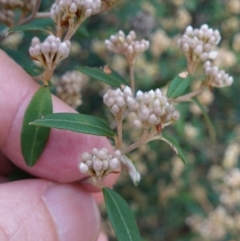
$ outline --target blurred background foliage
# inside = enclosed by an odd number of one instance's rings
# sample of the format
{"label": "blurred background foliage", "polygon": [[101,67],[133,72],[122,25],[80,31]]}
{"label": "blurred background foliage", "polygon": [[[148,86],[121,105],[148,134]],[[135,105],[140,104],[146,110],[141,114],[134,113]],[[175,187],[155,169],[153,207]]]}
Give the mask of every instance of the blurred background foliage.
{"label": "blurred background foliage", "polygon": [[[181,0],[124,0],[108,12],[94,16],[87,20],[72,39],[72,48],[70,56],[57,68],[53,81],[53,92],[61,97],[63,86],[60,82],[66,71],[71,71],[77,66],[103,67],[107,65],[119,73],[128,80],[128,67],[123,57],[109,52],[104,45],[104,40],[121,29],[126,33],[134,29],[140,38],[150,39],[151,45],[149,50],[138,58],[136,65],[136,89],[147,90],[158,88],[166,88],[167,84],[179,73],[186,69],[186,61],[182,53],[177,46],[177,40],[189,24],[198,29],[205,22],[211,27],[220,31],[222,38],[219,47],[219,55],[214,63],[234,77],[234,82],[231,87],[216,89],[207,92],[198,97],[210,117],[216,132],[216,139],[215,143],[210,137],[208,128],[200,109],[192,103],[183,103],[178,105],[181,116],[176,124],[165,129],[164,133],[176,140],[183,149],[188,160],[188,164],[184,166],[180,160],[165,142],[155,141],[133,152],[132,156],[143,178],[137,188],[132,183],[125,170],[115,188],[127,201],[135,213],[142,237],[149,241],[235,241],[239,240],[240,226],[240,167],[239,163],[240,143],[240,103],[239,99],[240,87],[239,81],[240,39],[240,0],[197,0],[193,1]],[[32,37],[37,36],[42,40],[48,35],[43,31],[14,32],[1,42],[0,47],[12,57],[28,72],[34,76],[40,74],[42,69],[29,58],[28,50]],[[107,90],[108,86],[95,80],[88,80],[88,84],[82,85],[77,91],[74,98],[82,98],[75,107],[82,113],[100,116],[105,116],[110,123],[112,119],[110,112],[104,106],[102,102],[102,94]],[[129,143],[138,138],[138,133],[130,125],[131,115],[125,121],[124,139]],[[106,216],[104,206],[102,206],[103,228],[111,240],[116,240]],[[48,28],[53,28],[53,23],[51,19],[37,19],[34,24]],[[42,0],[40,11],[48,11],[53,1]],[[199,74],[190,87],[194,89],[203,76]],[[5,25],[0,25],[1,32],[5,29]],[[70,97],[62,96],[67,102]]]}

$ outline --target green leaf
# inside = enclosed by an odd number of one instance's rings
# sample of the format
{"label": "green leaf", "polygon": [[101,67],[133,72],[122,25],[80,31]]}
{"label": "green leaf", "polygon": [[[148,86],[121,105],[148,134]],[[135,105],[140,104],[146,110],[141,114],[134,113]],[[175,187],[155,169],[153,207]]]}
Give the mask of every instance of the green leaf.
{"label": "green leaf", "polygon": [[191,82],[191,76],[189,74],[185,77],[186,76],[182,77],[179,75],[183,75],[186,73],[182,73],[178,75],[171,81],[171,82],[168,88],[167,95],[168,98],[178,98],[176,97],[183,95],[186,90],[190,84]]}
{"label": "green leaf", "polygon": [[92,116],[74,113],[53,113],[55,114],[46,115],[41,118],[42,119],[36,119],[29,124],[33,125],[49,127],[54,128],[67,130],[88,134],[102,136],[107,136],[111,137],[115,136],[115,134],[106,122],[100,118]]}
{"label": "green leaf", "polygon": [[30,23],[23,25],[18,25],[13,27],[8,30],[8,32],[12,32],[27,31],[47,31],[50,35],[51,33],[51,31],[50,30],[54,23],[53,22],[51,19],[40,19],[32,21]]}
{"label": "green leaf", "polygon": [[46,114],[52,113],[52,102],[51,95],[49,87],[41,86],[32,99],[26,110],[24,117],[22,128],[21,137],[21,148],[25,161],[28,166],[33,166],[37,161],[44,149],[47,142],[50,131],[50,129],[37,126],[30,126],[29,123],[34,120]]}
{"label": "green leaf", "polygon": [[78,67],[75,69],[93,78],[108,84],[115,87],[118,87],[123,84],[125,85],[126,84],[124,80],[120,75],[113,71],[112,72],[108,74],[103,71],[102,69],[89,67]]}
{"label": "green leaf", "polygon": [[89,38],[89,34],[85,26],[81,26],[77,29],[76,34],[76,35],[80,37],[81,38],[85,39]]}
{"label": "green leaf", "polygon": [[187,160],[182,150],[178,144],[177,145],[176,141],[171,138],[164,135],[165,136],[162,135],[158,136],[157,136],[151,139],[151,141],[156,140],[160,140],[164,141],[170,145],[171,147],[179,157],[185,165],[187,164]]}
{"label": "green leaf", "polygon": [[140,236],[138,228],[133,214],[130,208],[124,199],[118,194],[115,191],[108,188],[103,188],[103,192],[107,211],[108,214],[112,225],[116,235],[118,239],[118,241],[140,241],[142,240]]}
{"label": "green leaf", "polygon": [[211,141],[214,143],[216,142],[216,131],[214,126],[210,118],[202,105],[197,98],[192,98],[193,103],[195,103],[201,110],[205,120],[208,130]]}
{"label": "green leaf", "polygon": [[169,137],[165,136],[164,136],[160,139],[168,143],[179,157],[185,165],[187,164],[187,160],[181,148],[176,142],[176,141]]}

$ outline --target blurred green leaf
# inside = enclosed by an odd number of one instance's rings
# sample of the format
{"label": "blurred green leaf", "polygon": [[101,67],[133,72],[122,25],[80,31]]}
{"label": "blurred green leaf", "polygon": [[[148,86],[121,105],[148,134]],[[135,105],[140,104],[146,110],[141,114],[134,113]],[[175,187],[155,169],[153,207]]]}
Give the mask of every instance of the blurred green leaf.
{"label": "blurred green leaf", "polygon": [[80,37],[81,38],[85,39],[89,38],[89,34],[85,26],[81,26],[77,29],[76,34],[76,35]]}
{"label": "blurred green leaf", "polygon": [[37,161],[44,149],[47,142],[50,131],[50,129],[37,126],[30,126],[29,123],[34,120],[46,114],[52,113],[52,102],[50,90],[48,86],[41,86],[33,97],[26,110],[24,117],[21,134],[21,148],[25,161],[28,166],[33,166]]}
{"label": "blurred green leaf", "polygon": [[30,22],[30,23],[22,25],[18,25],[13,27],[8,30],[9,33],[13,32],[26,31],[47,31],[50,35],[51,33],[51,29],[54,24],[55,23],[51,20],[53,19],[39,19],[35,20]]}
{"label": "blurred green leaf", "polygon": [[214,126],[209,116],[204,108],[197,98],[192,98],[193,103],[195,103],[201,110],[205,120],[207,126],[211,141],[214,143],[216,142],[216,131]]}
{"label": "blurred green leaf", "polygon": [[111,137],[115,136],[115,134],[106,122],[100,118],[88,115],[79,114],[75,113],[56,113],[52,114],[43,116],[39,119],[36,119],[30,123],[30,125],[34,125],[54,128],[67,130],[88,134],[100,136],[107,136]]}
{"label": "blurred green leaf", "polygon": [[119,241],[140,241],[142,240],[140,236],[138,228],[133,214],[130,208],[124,199],[118,194],[113,190],[108,188],[103,188],[104,199],[105,201],[107,212],[109,216],[112,225],[118,240]]}
{"label": "blurred green leaf", "polygon": [[167,95],[168,98],[178,98],[176,97],[183,95],[186,90],[190,84],[191,82],[191,76],[189,74],[185,77],[180,77],[180,75],[177,75],[171,82],[168,88]]}
{"label": "blurred green leaf", "polygon": [[124,79],[118,74],[115,73],[117,72],[112,72],[108,74],[103,71],[102,69],[89,67],[78,67],[75,69],[93,78],[108,84],[115,87],[118,87],[123,84],[125,85],[126,84]]}

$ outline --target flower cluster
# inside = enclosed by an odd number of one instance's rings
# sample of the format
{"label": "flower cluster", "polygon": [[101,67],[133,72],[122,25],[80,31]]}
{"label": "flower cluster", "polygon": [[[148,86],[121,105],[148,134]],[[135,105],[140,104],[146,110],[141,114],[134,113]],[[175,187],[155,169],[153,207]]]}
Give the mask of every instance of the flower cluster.
{"label": "flower cluster", "polygon": [[126,36],[123,31],[120,30],[117,34],[111,36],[109,40],[105,40],[106,45],[109,50],[114,52],[115,53],[119,53],[124,55],[129,63],[132,63],[138,56],[149,48],[149,41],[148,41],[144,39],[140,40],[141,41],[136,40],[136,35],[134,31],[130,31],[130,33]]}
{"label": "flower cluster", "polygon": [[77,26],[87,18],[91,16],[92,15],[97,14],[101,12],[106,11],[114,5],[118,0],[58,0],[53,4],[51,8],[51,16],[54,21],[57,25],[64,26],[68,26],[69,23],[74,23],[76,21]]}
{"label": "flower cluster", "polygon": [[8,26],[9,27],[13,26],[14,24],[14,12],[10,9],[8,9],[0,7],[0,23],[2,23]]}
{"label": "flower cluster", "polygon": [[61,78],[57,83],[56,90],[57,96],[61,99],[66,103],[75,109],[82,104],[81,93],[80,93],[83,86],[86,84],[87,80],[87,76],[84,75],[78,71],[69,71],[61,77]]}
{"label": "flower cluster", "polygon": [[59,0],[51,6],[51,16],[55,23],[59,23],[60,22],[62,26],[67,24],[70,18],[70,21],[74,21],[75,16],[79,20],[83,21],[88,17],[101,11],[101,0]]}
{"label": "flower cluster", "polygon": [[215,59],[217,55],[217,51],[214,51],[214,47],[218,44],[221,38],[220,34],[218,30],[214,30],[211,28],[209,28],[207,24],[205,24],[200,27],[200,29],[193,29],[193,27],[192,26],[188,26],[185,31],[184,35],[179,39],[178,44],[187,57],[188,60],[193,61],[197,61],[201,60],[205,62],[206,61],[210,59]]}
{"label": "flower cluster", "polygon": [[123,91],[120,89],[113,90],[111,89],[107,91],[103,97],[103,101],[105,105],[106,104],[113,114],[113,115],[117,115],[122,114],[127,107],[127,99],[128,97],[132,97],[132,92],[130,87],[126,86]]}
{"label": "flower cluster", "polygon": [[156,89],[154,92],[153,90],[146,92],[138,91],[136,95],[136,99],[129,97],[127,100],[129,110],[135,112],[138,118],[133,123],[136,128],[142,127],[140,126],[149,127],[159,125],[162,127],[166,126],[176,121],[179,117],[179,112],[175,110],[174,106],[168,102],[167,97],[162,93],[160,89]]}
{"label": "flower cluster", "polygon": [[209,62],[211,61],[207,61],[204,65],[204,70],[205,74],[207,77],[207,82],[210,86],[219,87],[223,87],[230,86],[233,82],[233,77],[226,73],[225,72],[224,70],[218,70],[220,69],[216,66],[211,66],[213,65]]}
{"label": "flower cluster", "polygon": [[0,23],[3,23],[10,27],[14,26],[14,10],[17,9],[22,9],[20,10],[26,13],[31,11],[32,10],[35,3],[34,2],[36,1],[32,0],[0,0]]}
{"label": "flower cluster", "polygon": [[71,45],[70,41],[67,41],[61,42],[61,40],[53,35],[49,35],[44,41],[42,44],[39,39],[40,38],[34,37],[32,40],[31,46],[30,47],[29,52],[33,60],[37,60],[38,61],[47,69],[54,69],[60,61],[68,57],[70,50]]}
{"label": "flower cluster", "polygon": [[104,177],[112,172],[116,171],[119,168],[120,164],[121,153],[118,149],[112,154],[110,154],[108,150],[105,148],[99,150],[95,148],[93,148],[91,152],[91,153],[86,152],[82,153],[81,160],[79,167],[81,173],[86,174],[91,176],[91,179],[93,183],[98,184],[96,183],[101,183]]}

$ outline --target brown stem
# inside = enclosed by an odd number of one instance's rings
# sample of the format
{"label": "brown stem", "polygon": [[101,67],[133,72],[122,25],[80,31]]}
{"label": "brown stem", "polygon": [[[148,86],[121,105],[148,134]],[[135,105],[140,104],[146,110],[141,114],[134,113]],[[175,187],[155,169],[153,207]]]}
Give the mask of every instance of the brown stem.
{"label": "brown stem", "polygon": [[175,99],[172,100],[175,102],[181,102],[190,101],[191,98],[196,96],[200,94],[204,91],[205,87],[203,87],[199,88],[199,89],[189,93],[185,95],[179,97]]}
{"label": "brown stem", "polygon": [[21,21],[20,21],[18,25],[20,25],[30,22],[33,18],[34,20],[34,18],[38,11],[41,3],[41,0],[36,0],[35,5],[34,3],[34,8],[31,14],[26,18]]}
{"label": "brown stem", "polygon": [[143,133],[140,139],[136,142],[125,148],[121,151],[122,155],[123,155],[137,148],[143,144],[141,143],[144,143],[148,135],[148,129],[144,129]]}
{"label": "brown stem", "polygon": [[74,19],[72,18],[70,18],[68,22],[69,25],[67,33],[64,39],[64,41],[68,40],[72,37],[75,32],[74,31]]}
{"label": "brown stem", "polygon": [[66,42],[66,40],[70,40],[80,26],[81,24],[84,20],[83,18],[79,18],[77,22],[75,24],[71,29],[72,30],[68,30],[67,34],[64,39]]}
{"label": "brown stem", "polygon": [[45,86],[48,86],[48,83],[49,81],[52,77],[54,70],[55,69],[45,69],[42,75],[42,79],[43,81]]}
{"label": "brown stem", "polygon": [[120,150],[122,146],[122,114],[118,115],[120,116],[116,116],[117,128],[118,135],[116,147],[117,150]]}
{"label": "brown stem", "polygon": [[129,67],[130,79],[130,86],[132,90],[133,96],[135,92],[135,86],[134,71],[134,61],[133,61],[129,63]]}
{"label": "brown stem", "polygon": [[51,17],[51,13],[49,12],[37,12],[35,16],[35,18],[50,18]]}

